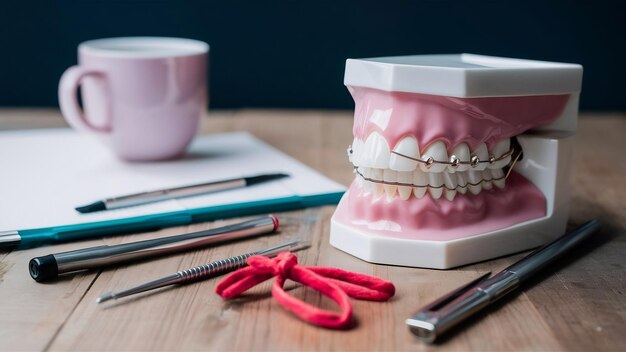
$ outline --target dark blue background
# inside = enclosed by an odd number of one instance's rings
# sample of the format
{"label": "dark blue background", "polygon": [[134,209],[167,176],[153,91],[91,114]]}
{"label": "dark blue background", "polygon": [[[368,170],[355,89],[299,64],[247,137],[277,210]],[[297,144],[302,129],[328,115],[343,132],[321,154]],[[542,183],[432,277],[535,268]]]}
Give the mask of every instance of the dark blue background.
{"label": "dark blue background", "polygon": [[345,58],[428,53],[455,53],[462,52],[579,63],[585,67],[581,105],[583,109],[625,110],[626,8],[623,2],[597,1],[435,1],[260,1],[114,1],[3,1],[0,8],[0,106],[53,106],[57,104],[56,94],[58,80],[65,68],[76,63],[76,45],[85,40],[104,37],[145,35],[187,37],[206,41],[211,45],[210,94],[212,108],[261,107],[328,108],[353,108],[352,102],[342,83]]}

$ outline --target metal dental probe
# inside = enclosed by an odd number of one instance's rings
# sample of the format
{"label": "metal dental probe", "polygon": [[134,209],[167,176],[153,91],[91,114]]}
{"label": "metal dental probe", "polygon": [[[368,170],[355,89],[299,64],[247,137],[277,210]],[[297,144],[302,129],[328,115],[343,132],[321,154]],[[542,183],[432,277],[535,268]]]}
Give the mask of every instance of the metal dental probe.
{"label": "metal dental probe", "polygon": [[180,271],[176,273],[144,284],[119,292],[106,292],[100,295],[95,301],[101,303],[111,299],[115,299],[175,284],[183,284],[217,276],[237,269],[247,265],[246,261],[250,256],[259,255],[270,257],[275,256],[282,251],[295,251],[309,247],[309,243],[305,241],[294,240],[276,246],[215,261],[202,265]]}

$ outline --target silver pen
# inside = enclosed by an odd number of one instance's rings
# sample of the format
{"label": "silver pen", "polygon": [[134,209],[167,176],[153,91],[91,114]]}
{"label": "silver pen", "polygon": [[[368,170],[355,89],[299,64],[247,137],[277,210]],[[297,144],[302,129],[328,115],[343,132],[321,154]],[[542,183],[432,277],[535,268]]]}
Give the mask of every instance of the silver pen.
{"label": "silver pen", "polygon": [[174,253],[202,247],[212,244],[260,235],[276,231],[279,226],[278,220],[274,215],[269,215],[234,224],[212,229],[179,235],[109,246],[110,245],[98,246],[32,258],[29,263],[29,273],[34,280],[40,282],[56,278],[59,274],[81,270],[106,266],[131,261],[162,256]]}
{"label": "silver pen", "polygon": [[459,323],[516,289],[522,284],[554,262],[582,241],[600,229],[601,225],[599,221],[594,219],[565,234],[490,278],[488,273],[429,304],[421,309],[405,322],[412,332],[419,338],[428,343],[432,343],[442,334]]}
{"label": "silver pen", "polygon": [[99,200],[87,205],[76,207],[75,210],[81,213],[88,213],[134,206],[167,200],[217,192],[238,188],[246,187],[287,177],[289,175],[277,173],[279,174],[268,174],[246,177],[237,178],[193,185],[145,192],[121,196]]}
{"label": "silver pen", "polygon": [[294,251],[308,247],[308,242],[294,240],[268,248],[231,257],[180,271],[176,273],[123,291],[115,292],[105,292],[95,300],[99,303],[112,299],[116,299],[166,286],[177,284],[183,284],[217,276],[237,269],[247,265],[246,261],[250,256],[259,255],[270,257],[276,256],[283,251]]}

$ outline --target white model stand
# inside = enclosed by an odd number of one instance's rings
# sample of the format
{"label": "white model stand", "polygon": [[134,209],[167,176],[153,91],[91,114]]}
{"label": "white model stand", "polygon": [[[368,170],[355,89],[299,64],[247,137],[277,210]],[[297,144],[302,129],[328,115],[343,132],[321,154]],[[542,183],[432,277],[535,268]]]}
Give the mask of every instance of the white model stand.
{"label": "white model stand", "polygon": [[[525,250],[542,245],[564,233],[569,213],[569,181],[574,133],[576,129],[578,109],[578,96],[581,87],[582,69],[580,65],[491,57],[467,54],[453,55],[430,55],[346,60],[345,86],[374,88],[381,90],[428,94],[455,97],[490,97],[571,94],[570,98],[560,117],[551,124],[528,132],[518,137],[524,153],[523,160],[516,164],[514,170],[523,175],[544,194],[547,204],[545,217],[524,222],[499,230],[447,241],[441,241],[395,238],[381,235],[373,230],[365,230],[340,221],[334,216],[331,221],[330,243],[335,247],[364,260],[376,263],[442,269],[450,268]],[[345,195],[338,207],[345,206]]]}

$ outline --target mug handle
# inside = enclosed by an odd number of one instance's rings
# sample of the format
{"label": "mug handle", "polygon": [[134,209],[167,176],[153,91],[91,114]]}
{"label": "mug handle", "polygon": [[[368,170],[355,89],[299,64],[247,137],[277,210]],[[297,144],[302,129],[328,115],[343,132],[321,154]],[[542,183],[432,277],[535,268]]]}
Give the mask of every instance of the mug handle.
{"label": "mug handle", "polygon": [[104,78],[104,72],[84,68],[80,66],[72,66],[65,71],[62,76],[59,83],[58,94],[59,103],[62,114],[68,123],[74,128],[81,130],[85,130],[100,133],[107,133],[111,132],[110,120],[103,126],[98,126],[94,125],[88,121],[79,105],[77,97],[77,92],[83,78],[87,76],[92,76],[100,79]]}

